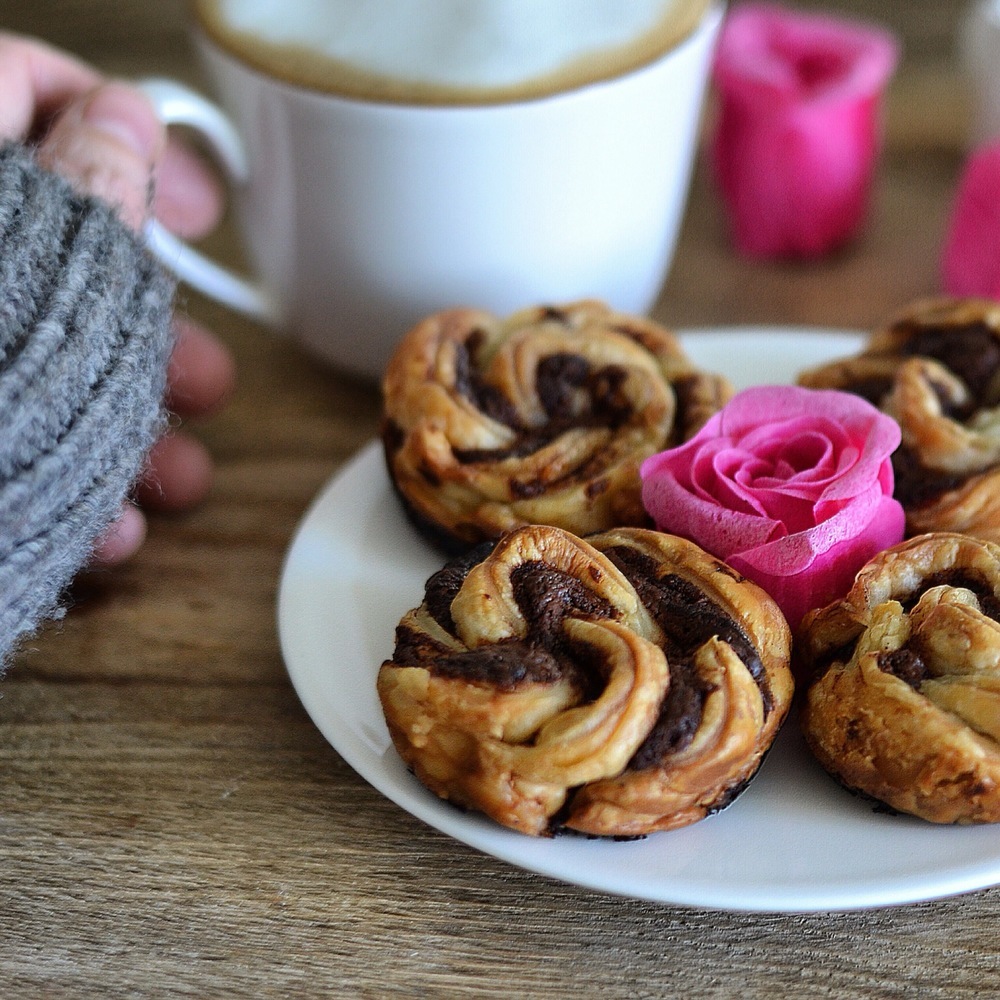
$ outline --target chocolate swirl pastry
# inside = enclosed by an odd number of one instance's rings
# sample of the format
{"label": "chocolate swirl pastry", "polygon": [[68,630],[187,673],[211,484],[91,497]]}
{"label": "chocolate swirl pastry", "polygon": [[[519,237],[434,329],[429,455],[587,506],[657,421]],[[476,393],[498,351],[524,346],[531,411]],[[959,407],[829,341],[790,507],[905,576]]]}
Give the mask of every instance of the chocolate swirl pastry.
{"label": "chocolate swirl pastry", "polygon": [[404,338],[389,364],[384,380],[383,441],[389,474],[412,520],[438,545],[453,554],[527,523],[551,524],[582,535],[616,526],[650,524],[641,504],[638,466],[646,456],[690,438],[733,392],[724,378],[696,371],[670,333],[651,321],[615,312],[599,302],[583,301],[557,308],[537,307],[500,319],[486,312],[465,309],[442,312],[423,321]]}
{"label": "chocolate swirl pastry", "polygon": [[819,367],[800,376],[800,384],[814,388],[837,388],[863,395],[899,422],[903,442],[893,457],[896,485],[894,494],[907,513],[907,533],[912,535],[930,531],[958,531],[1000,543],[1000,304],[979,300],[936,299],[916,303],[882,331],[875,333],[859,356]]}
{"label": "chocolate swirl pastry", "polygon": [[957,533],[932,533],[908,540],[878,556],[861,571],[850,593],[841,601],[809,614],[795,646],[813,672],[801,718],[807,742],[821,764],[847,787],[864,793],[900,810],[940,824],[1000,822],[1000,546]]}
{"label": "chocolate swirl pastry", "polygon": [[428,581],[422,605],[406,614],[398,625],[394,656],[380,668],[378,692],[393,742],[405,762],[430,790],[460,806],[481,811],[503,825],[531,835],[549,835],[567,829],[594,835],[635,836],[687,825],[729,804],[755,773],[787,713],[792,694],[789,629],[777,606],[762,590],[686,540],[639,528],[617,529],[583,540],[552,526],[526,526],[451,562]]}

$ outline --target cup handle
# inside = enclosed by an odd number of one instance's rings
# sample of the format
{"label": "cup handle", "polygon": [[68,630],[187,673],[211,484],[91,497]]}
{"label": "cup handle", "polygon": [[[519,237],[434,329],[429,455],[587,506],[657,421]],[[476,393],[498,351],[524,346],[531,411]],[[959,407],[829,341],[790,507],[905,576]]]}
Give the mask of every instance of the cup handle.
{"label": "cup handle", "polygon": [[[281,315],[275,299],[259,284],[232,271],[207,257],[170,232],[155,219],[149,219],[144,228],[144,234],[151,252],[171,273],[201,293],[242,314],[270,325],[280,325]],[[164,125],[182,125],[192,129],[205,140],[228,180],[237,185],[247,182],[249,171],[244,145],[234,125],[221,109],[198,92],[177,81],[163,78],[146,78],[136,82],[136,86],[148,97]]]}

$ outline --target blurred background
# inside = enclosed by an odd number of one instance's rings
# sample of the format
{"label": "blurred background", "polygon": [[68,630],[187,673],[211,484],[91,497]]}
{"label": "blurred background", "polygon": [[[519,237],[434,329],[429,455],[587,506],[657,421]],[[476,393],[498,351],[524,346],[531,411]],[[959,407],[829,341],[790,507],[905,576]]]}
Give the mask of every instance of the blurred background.
{"label": "blurred background", "polygon": [[[101,52],[113,61],[125,45],[134,54],[141,52],[155,65],[158,51],[163,51],[164,42],[183,35],[186,0],[34,0],[30,3],[12,0],[6,3],[0,22],[10,30],[42,34],[62,46],[94,53]],[[791,6],[827,10],[880,21],[906,38],[908,52],[922,62],[939,60],[944,64],[951,56],[951,38],[956,20],[967,4],[963,0],[798,0]]]}
{"label": "blurred background", "polygon": [[[810,9],[875,20],[895,31],[905,43],[904,60],[889,95],[890,111],[888,122],[893,146],[920,144],[928,135],[952,137],[961,144],[969,117],[962,92],[955,89],[957,25],[973,0],[795,0],[788,5],[805,10]],[[58,45],[97,61],[110,72],[133,73],[139,65],[148,73],[170,72],[198,81],[197,66],[178,66],[176,52],[187,45],[185,0],[5,0],[0,25],[8,30],[39,35]],[[890,112],[895,101],[921,104],[921,115],[896,116]]]}
{"label": "blurred background", "polygon": [[[168,64],[164,55],[184,37],[186,0],[16,0],[8,0],[0,17],[0,23],[9,30],[42,35],[57,44],[100,60],[104,66],[131,68],[139,56],[153,71]],[[931,78],[934,72],[947,72],[953,56],[955,27],[966,5],[965,0],[799,0],[791,5],[803,9],[818,9],[880,21],[897,32],[905,41],[908,59]]]}
{"label": "blurred background", "polygon": [[[887,93],[885,109],[885,145],[871,223],[863,239],[847,251],[805,267],[748,265],[727,250],[722,215],[703,161],[696,170],[688,216],[700,222],[684,231],[658,313],[667,323],[683,326],[729,323],[810,323],[869,328],[909,299],[939,290],[938,254],[956,181],[968,150],[969,102],[957,55],[959,25],[972,0],[789,0],[788,7],[875,20],[896,32],[903,44],[903,58]],[[4,0],[0,28],[37,35],[99,64],[104,70],[126,76],[168,73],[198,85],[203,82],[186,37],[186,0]],[[706,269],[715,276],[721,293],[708,304],[699,290]],[[857,296],[860,286],[875,295]],[[903,246],[910,248],[906,256],[894,251]],[[705,127],[712,122],[710,105]]]}

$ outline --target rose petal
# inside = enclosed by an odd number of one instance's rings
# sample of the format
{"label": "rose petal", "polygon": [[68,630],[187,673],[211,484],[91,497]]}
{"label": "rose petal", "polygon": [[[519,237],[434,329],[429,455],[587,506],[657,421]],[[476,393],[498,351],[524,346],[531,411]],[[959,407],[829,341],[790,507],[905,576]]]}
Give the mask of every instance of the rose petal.
{"label": "rose petal", "polygon": [[855,489],[855,483],[869,481],[880,474],[884,459],[898,447],[902,434],[896,422],[859,397],[834,390],[810,390],[795,386],[759,386],[738,393],[687,445],[691,445],[701,437],[720,436],[739,439],[744,447],[757,451],[769,440],[800,434],[807,428],[823,433],[832,440],[843,442],[849,439],[858,453],[851,469],[841,469],[837,478],[830,481],[825,490],[826,499],[851,496]]}
{"label": "rose petal", "polygon": [[893,483],[891,455],[902,439],[899,425],[859,396],[831,390],[811,390],[793,386],[762,386],[740,392],[687,443],[648,458],[641,467],[643,503],[659,529],[688,537],[760,584],[773,595],[794,624],[803,610],[832,599],[841,583],[851,579],[865,559],[902,539],[904,520],[901,504],[891,498]]}
{"label": "rose petal", "polygon": [[717,51],[714,74],[719,86],[742,93],[752,87],[753,96],[761,101],[797,103],[802,101],[835,102],[878,91],[892,75],[899,57],[899,43],[893,35],[881,27],[823,14],[794,12],[774,3],[743,3],[728,15]]}
{"label": "rose petal", "polygon": [[804,562],[801,550],[786,560],[778,549],[786,542],[792,550],[798,548],[798,539],[793,535],[772,544],[772,550],[762,559],[757,558],[764,551],[733,555],[727,561],[733,568],[758,584],[777,602],[792,629],[796,628],[806,612],[842,597],[849,589],[858,570],[874,556],[902,539],[905,518],[901,505],[893,499],[887,497],[882,499],[867,526],[856,535],[844,538],[814,557],[799,572],[786,572],[788,567]]}
{"label": "rose petal", "polygon": [[956,192],[943,250],[942,277],[945,290],[952,295],[1000,298],[1000,138],[972,153],[963,169]]}
{"label": "rose petal", "polygon": [[713,73],[720,100],[712,151],[715,175],[727,208],[733,240],[739,250],[754,257],[819,256],[852,237],[867,214],[870,186],[880,143],[880,94],[898,62],[899,46],[894,37],[883,29],[837,18],[794,13],[772,4],[743,4],[729,13],[719,42]]}
{"label": "rose petal", "polygon": [[711,499],[695,496],[683,488],[673,476],[662,475],[644,481],[642,489],[643,504],[660,530],[682,535],[692,539],[721,558],[726,558],[720,553],[736,551],[746,546],[763,545],[784,532],[781,522],[721,506]]}
{"label": "rose petal", "polygon": [[[828,519],[818,523],[810,530],[789,534],[768,544],[732,551],[727,558],[740,558],[742,563],[756,567],[760,573],[768,575],[797,575],[817,566],[817,561],[839,545],[870,530],[877,517],[888,517],[884,501],[888,499],[876,490],[872,490],[848,503]],[[895,507],[901,510],[898,501],[892,500]]]}

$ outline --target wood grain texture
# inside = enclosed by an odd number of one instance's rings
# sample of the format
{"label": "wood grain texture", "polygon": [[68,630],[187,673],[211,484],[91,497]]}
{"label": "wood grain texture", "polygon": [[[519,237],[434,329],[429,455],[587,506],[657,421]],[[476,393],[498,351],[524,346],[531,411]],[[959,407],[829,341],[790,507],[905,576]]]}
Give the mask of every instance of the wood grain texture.
{"label": "wood grain texture", "polygon": [[[206,504],[188,516],[154,518],[149,543],[124,570],[79,581],[67,617],[27,645],[0,688],[0,987],[6,1000],[97,997],[687,997],[975,997],[998,995],[1000,890],[945,901],[853,914],[745,915],[655,905],[586,891],[518,870],[452,841],[402,812],[357,777],[314,728],[287,682],[273,622],[281,560],[297,522],[320,485],[375,431],[379,401],[374,390],[319,368],[294,347],[190,295],[181,306],[216,329],[237,353],[242,383],[232,406],[197,429],[220,463],[216,488]],[[829,6],[886,17],[907,35],[908,55],[891,93],[887,148],[871,221],[860,241],[833,258],[811,265],[751,265],[731,255],[704,163],[700,164],[675,267],[656,308],[659,318],[679,326],[763,322],[869,327],[918,294],[937,290],[937,256],[962,153],[963,94],[950,55],[959,4],[948,0],[855,2]],[[44,35],[122,74],[165,70],[193,77],[180,2],[7,0],[2,17],[8,27]],[[228,226],[212,243],[222,256],[238,257],[235,235]]]}

